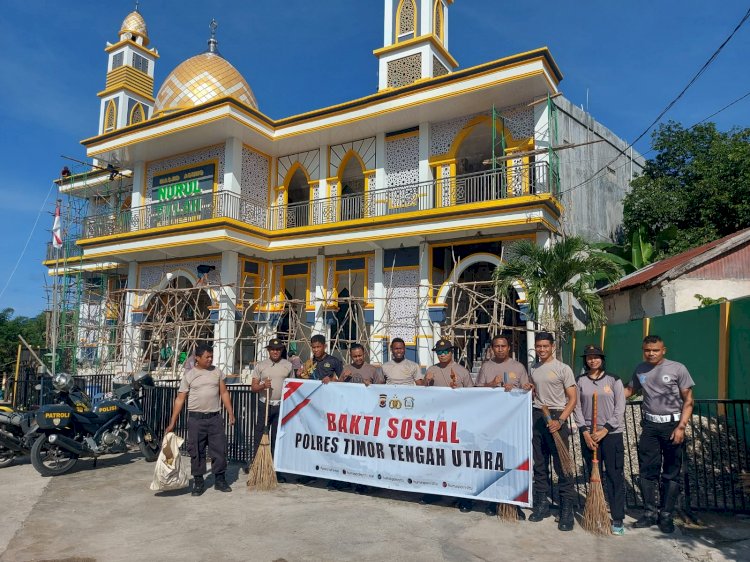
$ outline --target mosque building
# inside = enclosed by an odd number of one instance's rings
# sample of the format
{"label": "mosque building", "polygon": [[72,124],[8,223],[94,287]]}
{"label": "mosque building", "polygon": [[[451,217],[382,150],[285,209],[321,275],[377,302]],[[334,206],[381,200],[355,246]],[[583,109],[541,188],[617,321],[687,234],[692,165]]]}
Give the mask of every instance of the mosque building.
{"label": "mosque building", "polygon": [[[159,58],[142,15],[136,10],[125,17],[116,41],[106,45],[107,63],[97,134],[82,141],[94,166],[57,180],[61,194],[84,209],[79,230],[65,243],[65,261],[49,252],[45,264],[53,275],[75,275],[104,295],[96,307],[79,301],[79,363],[99,358],[127,371],[157,367],[160,357],[145,351],[155,340],[178,356],[197,334],[155,334],[153,318],[176,289],[196,287],[201,296],[180,318],[201,316],[209,320],[199,337],[215,341],[215,362],[229,373],[237,373],[261,356],[267,339],[277,336],[300,342],[319,332],[331,340],[363,342],[374,364],[388,359],[388,342],[398,336],[406,341],[409,356],[425,367],[434,362],[432,347],[443,334],[452,337],[469,363],[484,353],[497,321],[513,333],[515,353],[523,360],[532,346],[534,325],[526,319],[523,287],[519,283],[500,312],[455,289],[463,283],[475,283],[475,294],[486,294],[491,274],[512,242],[525,238],[546,246],[563,232],[581,233],[590,239],[608,239],[621,221],[621,200],[642,157],[626,153],[626,143],[560,95],[562,73],[545,47],[461,69],[450,52],[449,13],[454,0],[384,0],[384,44],[373,51],[378,63],[378,90],[362,98],[280,119],[266,117],[248,82],[220,52],[213,23],[207,49],[176,66],[155,92],[154,73]],[[589,190],[569,190],[619,155]],[[100,326],[107,342],[83,335],[83,324]],[[101,350],[117,339],[116,352]],[[332,351],[346,355],[346,344]],[[123,295],[114,304],[108,293]],[[303,360],[309,351],[300,344]]]}

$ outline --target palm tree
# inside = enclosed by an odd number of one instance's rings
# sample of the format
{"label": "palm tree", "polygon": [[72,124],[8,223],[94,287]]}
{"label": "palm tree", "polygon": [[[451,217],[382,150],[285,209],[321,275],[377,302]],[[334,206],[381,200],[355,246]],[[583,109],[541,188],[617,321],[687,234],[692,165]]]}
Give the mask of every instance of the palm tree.
{"label": "palm tree", "polygon": [[567,237],[557,242],[547,249],[526,238],[509,247],[507,261],[496,268],[493,274],[497,295],[505,295],[515,283],[520,282],[525,286],[529,317],[550,331],[559,332],[562,326],[562,295],[567,293],[577,300],[586,316],[586,329],[593,330],[604,324],[606,319],[602,300],[596,292],[595,286],[598,281],[613,282],[621,277],[622,269],[602,252],[592,249],[581,237]]}

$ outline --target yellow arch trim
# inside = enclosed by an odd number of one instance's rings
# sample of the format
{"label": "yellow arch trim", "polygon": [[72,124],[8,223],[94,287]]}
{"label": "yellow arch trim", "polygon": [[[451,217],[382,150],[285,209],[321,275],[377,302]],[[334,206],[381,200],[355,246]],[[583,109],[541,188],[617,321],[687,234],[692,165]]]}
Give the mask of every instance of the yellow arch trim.
{"label": "yellow arch trim", "polygon": [[[106,107],[104,116],[104,120],[102,126],[102,130],[104,133],[118,129],[117,128],[117,116],[116,112],[117,110],[114,98],[109,100]],[[111,129],[108,129],[107,124],[109,119],[111,113],[113,125]]]}
{"label": "yellow arch trim", "polygon": [[[285,207],[288,203],[288,199],[289,185],[292,179],[296,173],[298,169],[302,171],[305,176],[308,185],[310,185],[311,181],[309,173],[301,162],[297,161],[290,167],[285,176],[282,186],[284,195],[283,194],[284,199],[283,204]],[[276,199],[278,196],[278,192],[280,188],[277,188]]]}
{"label": "yellow arch trim", "polygon": [[143,118],[141,122],[147,120],[147,113],[144,106],[138,101],[133,107],[130,112],[128,120],[128,125],[133,124],[133,117],[137,108],[140,108]]}
{"label": "yellow arch trim", "polygon": [[[455,160],[458,152],[463,142],[475,129],[475,127],[485,124],[492,127],[492,118],[487,115],[480,115],[471,119],[456,136],[448,152],[444,156],[432,157],[438,159],[431,161],[434,163],[441,161],[447,161],[443,163]],[[518,140],[513,137],[512,133],[506,130],[507,134],[506,141],[507,141],[506,150],[517,150],[521,148],[525,149],[533,146],[533,137]]]}
{"label": "yellow arch trim", "polygon": [[[433,12],[433,32],[437,39],[444,43],[445,38],[444,34],[445,26],[444,22],[445,20],[445,11],[444,6],[441,0],[436,0],[434,5]],[[439,28],[436,24],[437,20],[437,14],[439,10],[440,16],[440,24]]]}
{"label": "yellow arch trim", "polygon": [[408,2],[413,6],[414,12],[414,27],[412,31],[412,37],[406,39],[414,38],[418,36],[418,29],[419,21],[416,0],[401,0],[397,9],[395,24],[395,38],[394,43],[398,43],[400,41],[401,29],[401,20],[402,10],[405,4]]}

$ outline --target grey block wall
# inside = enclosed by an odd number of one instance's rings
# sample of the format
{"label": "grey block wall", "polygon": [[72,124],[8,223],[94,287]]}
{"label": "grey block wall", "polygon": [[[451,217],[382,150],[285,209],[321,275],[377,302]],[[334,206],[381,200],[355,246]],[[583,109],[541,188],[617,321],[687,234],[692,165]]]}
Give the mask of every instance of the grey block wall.
{"label": "grey block wall", "polygon": [[554,100],[559,109],[557,113],[558,131],[558,144],[577,144],[601,139],[602,142],[560,151],[561,200],[565,208],[563,220],[565,234],[578,235],[592,242],[613,241],[621,229],[623,211],[622,200],[629,191],[631,178],[640,174],[645,160],[638,152],[629,150],[620,156],[593,180],[583,185],[576,187],[616,157],[629,144],[561,95]]}

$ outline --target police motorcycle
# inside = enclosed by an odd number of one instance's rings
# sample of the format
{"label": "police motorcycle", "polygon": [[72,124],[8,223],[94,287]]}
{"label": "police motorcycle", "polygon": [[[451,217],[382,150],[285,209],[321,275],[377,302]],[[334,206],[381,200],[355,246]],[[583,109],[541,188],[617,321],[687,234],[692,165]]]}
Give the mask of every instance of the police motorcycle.
{"label": "police motorcycle", "polygon": [[[16,457],[21,457],[29,454],[32,446],[38,435],[35,411],[21,411],[5,406],[0,406],[0,469],[9,466],[14,462]],[[37,383],[36,388],[43,396],[45,400],[53,399],[48,394],[47,390]]]}
{"label": "police motorcycle", "polygon": [[16,458],[28,454],[36,437],[35,412],[19,412],[6,407],[0,407],[0,468],[10,466]]}
{"label": "police motorcycle", "polygon": [[[137,445],[147,461],[152,462],[158,458],[160,446],[152,430],[145,421],[139,392],[142,387],[152,387],[154,383],[152,377],[146,373],[138,373],[129,384],[120,385],[113,390],[111,397],[103,399],[93,407],[93,411],[83,403],[73,406],[67,402],[42,406],[37,412],[36,419],[41,435],[34,443],[31,449],[31,463],[42,476],[59,476],[71,470],[80,457],[97,458],[102,455],[127,452],[130,444]],[[74,404],[79,396],[85,396],[82,390],[76,386],[72,377],[64,372],[54,375],[52,383],[58,395],[72,397]]]}

